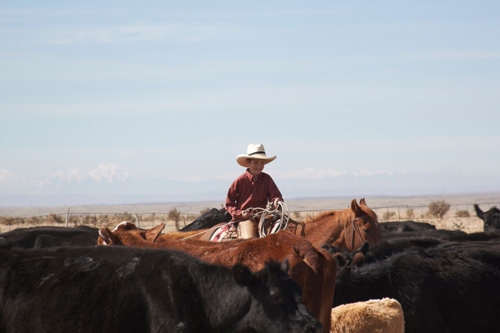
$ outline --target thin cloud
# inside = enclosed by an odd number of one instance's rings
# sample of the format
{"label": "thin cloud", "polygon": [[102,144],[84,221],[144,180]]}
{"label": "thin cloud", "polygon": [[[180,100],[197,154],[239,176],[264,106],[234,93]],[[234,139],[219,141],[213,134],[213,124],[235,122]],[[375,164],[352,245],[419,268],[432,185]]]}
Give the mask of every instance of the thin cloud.
{"label": "thin cloud", "polygon": [[77,167],[68,169],[55,173],[50,176],[48,181],[42,183],[45,185],[56,181],[66,183],[74,183],[72,182],[80,183],[91,180],[99,182],[104,181],[110,184],[116,181],[123,182],[130,177],[129,172],[123,167],[114,163],[108,162],[106,163],[102,163],[91,169],[83,170]]}
{"label": "thin cloud", "polygon": [[316,179],[331,178],[335,178],[340,177],[347,174],[347,172],[339,170],[331,169],[316,169],[308,167],[303,169],[298,170],[278,171],[273,172],[273,177],[283,179]]}
{"label": "thin cloud", "polygon": [[0,191],[6,191],[6,194],[14,193],[18,190],[27,190],[32,189],[37,186],[37,181],[34,180],[15,173],[5,169],[0,169]]}
{"label": "thin cloud", "polygon": [[[309,180],[314,180],[332,178],[337,178],[350,175],[357,177],[367,177],[379,175],[393,175],[395,172],[388,170],[367,170],[363,169],[354,171],[347,171],[332,169],[317,169],[309,167],[297,170],[276,170],[272,172],[272,177],[276,179],[286,179]],[[219,180],[226,180],[235,179],[238,175],[233,173],[229,173],[213,178]]]}
{"label": "thin cloud", "polygon": [[500,52],[485,50],[466,51],[460,50],[437,50],[433,51],[430,51],[413,54],[400,54],[385,56],[387,55],[374,55],[354,57],[348,59],[340,58],[331,60],[332,68],[339,61],[355,63],[407,63],[425,61],[445,61],[460,60],[464,61],[487,60],[496,60],[500,59]]}
{"label": "thin cloud", "polygon": [[170,181],[178,182],[183,183],[181,182],[188,183],[199,183],[203,181],[202,177],[201,177],[198,175],[190,175],[192,176],[176,177],[166,177],[162,179]]}
{"label": "thin cloud", "polygon": [[360,177],[369,177],[379,175],[391,175],[395,174],[395,172],[387,170],[358,170],[360,171],[355,171],[351,173],[353,176]]}
{"label": "thin cloud", "polygon": [[60,32],[55,33],[55,36],[50,38],[50,42],[56,44],[68,44],[91,43],[105,44],[129,42],[160,41],[159,40],[180,42],[193,41],[206,41],[226,32],[214,26],[191,27],[180,25],[161,25],[155,24],[135,23],[137,24],[123,25],[110,27],[90,28],[75,28]]}
{"label": "thin cloud", "polygon": [[308,167],[300,170],[282,171],[278,171],[273,173],[274,177],[284,179],[299,179],[303,180],[306,179],[314,180],[330,178],[337,178],[350,175],[357,177],[367,177],[384,174],[393,174],[393,171],[383,170],[367,170],[347,171],[332,169],[316,169]]}
{"label": "thin cloud", "polygon": [[0,169],[0,184],[11,184],[17,182],[19,179],[19,177],[14,173],[4,169]]}
{"label": "thin cloud", "polygon": [[123,167],[114,163],[101,163],[95,168],[89,171],[88,174],[91,179],[98,181],[105,180],[109,183],[111,183],[116,180],[122,182],[131,176],[130,175],[127,170]]}
{"label": "thin cloud", "polygon": [[[85,177],[84,171],[83,173],[80,168],[71,168],[69,169],[52,174],[50,178],[55,179],[62,182],[67,182],[69,183],[74,182],[81,183]],[[43,183],[46,184],[46,182]]]}

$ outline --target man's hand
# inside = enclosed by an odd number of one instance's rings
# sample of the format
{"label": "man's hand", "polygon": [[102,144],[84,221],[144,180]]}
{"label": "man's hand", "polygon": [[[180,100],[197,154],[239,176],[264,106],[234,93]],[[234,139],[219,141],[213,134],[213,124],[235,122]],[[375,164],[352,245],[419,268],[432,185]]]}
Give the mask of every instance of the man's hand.
{"label": "man's hand", "polygon": [[241,218],[246,219],[250,219],[252,216],[251,212],[247,210],[242,210],[240,214]]}
{"label": "man's hand", "polygon": [[279,198],[277,198],[273,200],[273,204],[274,208],[277,208],[279,204],[281,201]]}

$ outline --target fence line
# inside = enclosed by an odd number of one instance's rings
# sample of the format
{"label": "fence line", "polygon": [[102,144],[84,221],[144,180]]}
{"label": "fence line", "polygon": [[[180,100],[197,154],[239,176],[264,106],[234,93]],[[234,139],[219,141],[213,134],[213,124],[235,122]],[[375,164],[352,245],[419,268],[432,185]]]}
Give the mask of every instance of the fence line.
{"label": "fence line", "polygon": [[[150,228],[161,223],[166,223],[165,232],[174,231],[192,222],[199,215],[179,212],[154,212],[144,213],[112,212],[104,213],[84,212],[72,213],[69,206],[66,214],[54,214],[26,217],[16,217],[0,216],[0,232],[5,232],[17,228],[25,228],[39,226],[48,226],[73,227],[83,225],[95,227],[105,226],[114,228],[119,223],[123,221],[130,221],[142,228]],[[429,205],[399,205],[380,207],[370,207],[377,215],[380,222],[409,220],[429,222],[446,229],[463,229],[470,232],[475,231],[482,231],[482,220],[478,219],[473,204],[450,204],[450,208],[442,218],[438,218],[429,215]],[[307,217],[311,217],[331,209],[321,210],[303,210],[290,212],[291,217],[299,220]],[[484,212],[494,206],[500,206],[499,202],[493,203],[478,203]]]}

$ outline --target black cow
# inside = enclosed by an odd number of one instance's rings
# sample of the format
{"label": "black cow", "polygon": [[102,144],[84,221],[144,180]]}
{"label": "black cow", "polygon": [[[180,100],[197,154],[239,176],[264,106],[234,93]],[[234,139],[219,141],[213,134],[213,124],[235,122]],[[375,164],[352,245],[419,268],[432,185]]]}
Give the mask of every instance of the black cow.
{"label": "black cow", "polygon": [[430,237],[442,239],[446,240],[450,240],[455,238],[464,236],[468,233],[460,230],[436,229],[436,230],[413,231],[401,232],[382,232],[382,239],[387,240],[395,239],[400,238],[409,238],[413,237],[417,238]]}
{"label": "black cow", "polygon": [[432,230],[436,230],[435,226],[429,223],[425,222],[418,222],[409,220],[407,221],[400,221],[384,222],[380,223],[381,232],[408,232],[417,231]]}
{"label": "black cow", "polygon": [[372,262],[384,260],[392,256],[401,252],[419,249],[424,249],[437,246],[445,243],[450,242],[443,239],[431,237],[410,237],[408,238],[399,238],[383,241],[370,248],[365,255],[365,259],[364,263],[372,263]]}
{"label": "black cow", "polygon": [[0,240],[11,242],[14,246],[24,248],[43,248],[61,246],[94,246],[97,244],[98,234],[98,229],[86,226],[70,227],[59,227],[45,226],[43,227],[19,228],[0,234]]}
{"label": "black cow", "polygon": [[212,227],[219,223],[228,222],[232,219],[231,215],[227,211],[225,208],[218,209],[213,207],[211,210],[199,216],[195,220],[179,230],[183,232],[203,229],[207,229]]}
{"label": "black cow", "polygon": [[474,204],[474,208],[476,212],[477,217],[478,217],[483,220],[484,224],[484,231],[499,231],[500,229],[500,210],[496,207],[494,206],[487,211],[482,211],[480,207],[476,204]]}
{"label": "black cow", "polygon": [[466,242],[454,243],[450,242],[430,248],[402,252],[392,256],[385,260],[357,267],[349,267],[337,276],[333,306],[360,301],[390,297],[398,300],[402,305],[405,317],[405,333],[418,332],[435,333],[450,332],[500,332],[500,242]]}
{"label": "black cow", "polygon": [[[358,258],[348,253],[343,253],[344,260],[345,264],[352,260],[352,264],[359,265],[384,260],[398,253],[412,250],[429,248],[453,242],[495,241],[500,241],[500,232],[485,232],[469,233],[459,232],[447,233],[447,237],[443,237],[443,233],[438,233],[438,237],[433,237],[431,233],[425,233],[411,237],[399,237],[385,240],[369,248],[367,248],[362,252],[363,256]],[[340,260],[338,265],[341,265]]]}
{"label": "black cow", "polygon": [[122,333],[157,332],[321,332],[321,324],[309,314],[300,300],[300,288],[285,272],[289,265],[269,262],[264,269],[254,274],[245,266],[237,264],[231,269],[205,263],[184,253],[171,250],[143,249],[127,247],[73,247],[31,250],[0,246],[0,332],[10,333],[25,332],[97,332],[118,332]]}
{"label": "black cow", "polygon": [[495,230],[497,231],[485,232],[476,232],[472,233],[458,234],[454,236],[449,238],[449,240],[457,242],[476,241],[489,241],[500,240],[500,230]]}

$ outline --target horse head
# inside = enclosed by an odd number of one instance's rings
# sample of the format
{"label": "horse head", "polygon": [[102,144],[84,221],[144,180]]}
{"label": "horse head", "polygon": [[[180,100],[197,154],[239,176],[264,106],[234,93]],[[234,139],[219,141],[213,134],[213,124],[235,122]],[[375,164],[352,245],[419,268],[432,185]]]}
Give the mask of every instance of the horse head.
{"label": "horse head", "polygon": [[354,198],[351,202],[350,206],[352,221],[346,225],[345,233],[344,236],[346,248],[352,252],[361,247],[366,242],[371,246],[373,246],[380,242],[382,238],[381,230],[377,216],[373,210],[368,207],[364,198],[359,201],[359,205]]}
{"label": "horse head", "polygon": [[380,227],[377,216],[373,210],[368,207],[364,198],[362,198],[359,203],[354,198],[351,202],[349,208],[338,210],[333,210],[324,212],[310,218],[304,222],[305,238],[319,248],[325,244],[329,244],[340,249],[346,249],[352,253],[366,242],[371,246],[373,246],[381,241],[382,236]]}

